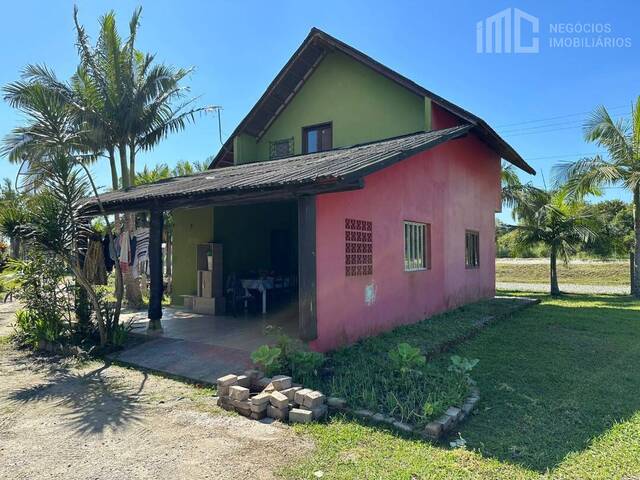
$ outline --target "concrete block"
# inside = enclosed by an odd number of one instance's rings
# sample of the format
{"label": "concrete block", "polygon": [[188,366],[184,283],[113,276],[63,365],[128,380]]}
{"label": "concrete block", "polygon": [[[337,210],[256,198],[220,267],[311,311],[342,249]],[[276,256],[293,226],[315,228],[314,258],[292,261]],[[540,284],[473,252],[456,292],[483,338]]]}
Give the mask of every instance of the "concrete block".
{"label": "concrete block", "polygon": [[302,405],[304,396],[312,391],[311,389],[303,388],[294,393],[294,402],[298,404],[298,405]]}
{"label": "concrete block", "polygon": [[302,405],[310,409],[317,408],[325,403],[326,398],[321,392],[315,391],[311,391],[303,396]]}
{"label": "concrete block", "polygon": [[217,388],[217,392],[218,396],[228,396],[229,394],[229,386],[218,386]]}
{"label": "concrete block", "polygon": [[385,420],[385,415],[381,413],[375,413],[371,418],[374,422],[381,423],[383,423]]}
{"label": "concrete block", "polygon": [[267,403],[263,403],[265,404],[254,405],[256,404],[251,404],[250,407],[251,411],[256,413],[265,412],[266,412],[267,408],[269,404]]}
{"label": "concrete block", "polygon": [[260,420],[265,418],[267,414],[267,409],[265,408],[264,410],[257,412],[252,410],[249,416],[249,417],[254,420]]}
{"label": "concrete block", "polygon": [[235,385],[229,388],[229,395],[232,400],[248,400],[250,396],[250,390],[247,388]]}
{"label": "concrete block", "polygon": [[302,388],[300,387],[292,387],[281,391],[282,394],[286,395],[289,400],[290,401],[294,401],[295,393],[296,392]]}
{"label": "concrete block", "polygon": [[232,400],[232,403],[235,410],[240,414],[248,417],[251,413],[252,411],[250,402],[247,400]]}
{"label": "concrete block", "polygon": [[271,382],[273,380],[269,377],[263,377],[259,379],[258,379],[256,383],[259,390],[265,389]]}
{"label": "concrete block", "polygon": [[234,409],[233,405],[229,397],[219,397],[217,403],[217,405],[225,410],[230,411]]}
{"label": "concrete block", "polygon": [[338,410],[342,410],[346,408],[347,404],[346,400],[336,397],[328,397],[327,400],[327,404],[330,408]]}
{"label": "concrete block", "polygon": [[353,413],[354,415],[362,419],[369,420],[375,415],[372,411],[364,409],[354,410]]}
{"label": "concrete block", "polygon": [[260,393],[251,398],[251,403],[254,405],[267,405],[269,402],[271,394],[267,393]]}
{"label": "concrete block", "polygon": [[236,384],[238,378],[236,375],[230,374],[225,376],[224,376],[217,379],[217,383],[218,387],[223,386],[231,386]]}
{"label": "concrete block", "polygon": [[442,431],[445,432],[452,426],[454,420],[451,416],[444,414],[436,420],[436,422],[441,424],[442,428]]}
{"label": "concrete block", "polygon": [[270,394],[270,404],[275,407],[280,409],[284,408],[288,408],[289,400],[287,396],[282,393],[278,391],[275,391]]}
{"label": "concrete block", "polygon": [[291,388],[292,384],[292,378],[288,376],[274,376],[271,383],[272,383],[275,389],[275,390],[280,391]]}
{"label": "concrete block", "polygon": [[442,433],[442,424],[436,421],[432,421],[427,424],[423,432],[426,437],[430,439],[435,440],[439,439]]}
{"label": "concrete block", "polygon": [[460,408],[451,406],[446,410],[445,414],[451,417],[453,417],[453,422],[457,421],[460,417],[462,413],[461,409]]}
{"label": "concrete block", "polygon": [[411,433],[414,429],[409,425],[403,422],[397,421],[393,423],[393,426],[397,429],[406,433]]}
{"label": "concrete block", "polygon": [[251,380],[248,376],[244,375],[240,375],[237,379],[237,385],[247,388],[251,388]]}
{"label": "concrete block", "polygon": [[313,419],[313,411],[296,408],[292,408],[289,413],[289,421],[295,423],[310,423]]}
{"label": "concrete block", "polygon": [[267,415],[272,418],[279,420],[287,421],[289,412],[288,406],[282,409],[275,407],[272,405],[267,405]]}

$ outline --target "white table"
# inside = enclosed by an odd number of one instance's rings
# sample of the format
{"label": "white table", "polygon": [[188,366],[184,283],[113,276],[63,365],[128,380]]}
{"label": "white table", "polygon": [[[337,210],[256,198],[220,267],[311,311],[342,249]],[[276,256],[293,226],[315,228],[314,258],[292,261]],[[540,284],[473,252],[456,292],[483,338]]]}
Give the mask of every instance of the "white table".
{"label": "white table", "polygon": [[[247,296],[249,296],[249,289],[260,291],[262,296],[262,314],[266,314],[267,308],[267,290],[274,288],[274,277],[265,277],[258,279],[242,279],[241,284],[244,289]],[[245,310],[247,307],[247,300],[245,300]]]}

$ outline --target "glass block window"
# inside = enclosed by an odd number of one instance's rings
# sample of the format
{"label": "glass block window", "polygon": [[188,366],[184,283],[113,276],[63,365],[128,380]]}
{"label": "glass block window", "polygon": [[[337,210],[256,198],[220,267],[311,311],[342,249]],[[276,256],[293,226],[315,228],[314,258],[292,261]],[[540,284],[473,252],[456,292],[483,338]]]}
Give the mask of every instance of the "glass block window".
{"label": "glass block window", "polygon": [[479,268],[479,232],[467,230],[465,236],[465,264],[466,268]]}
{"label": "glass block window", "polygon": [[404,221],[404,263],[405,271],[415,271],[424,270],[430,268],[430,225],[428,224],[414,222],[408,221]]}
{"label": "glass block window", "polygon": [[372,275],[373,271],[372,250],[372,222],[363,220],[351,219],[346,218],[345,221],[345,268],[346,276],[359,276]]}
{"label": "glass block window", "polygon": [[271,142],[270,143],[270,159],[276,159],[285,157],[293,155],[294,151],[294,138],[292,137],[288,139],[283,139]]}

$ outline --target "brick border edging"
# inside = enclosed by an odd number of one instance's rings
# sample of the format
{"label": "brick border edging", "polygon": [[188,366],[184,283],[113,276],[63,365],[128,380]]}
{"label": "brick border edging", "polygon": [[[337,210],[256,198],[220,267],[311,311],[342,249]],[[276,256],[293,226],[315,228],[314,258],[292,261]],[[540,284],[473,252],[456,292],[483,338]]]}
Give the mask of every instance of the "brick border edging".
{"label": "brick border edging", "polygon": [[[480,399],[480,392],[474,381],[470,380],[470,393],[461,406],[451,406],[437,419],[430,422],[422,429],[410,424],[402,422],[391,416],[364,409],[354,409],[346,406],[342,408],[330,408],[330,410],[342,412],[372,423],[385,424],[394,429],[406,434],[415,434],[427,440],[435,442],[440,440],[468,418],[475,408]],[[426,353],[427,359],[431,359],[440,354],[448,351],[461,343],[474,337],[485,327],[505,318],[510,315],[529,307],[541,303],[539,298],[522,297],[523,302],[508,311],[498,315],[488,315],[475,322],[470,330],[453,339],[444,342]]]}
{"label": "brick border edging", "polygon": [[480,395],[478,387],[474,385],[470,389],[470,394],[465,400],[461,407],[451,406],[437,419],[430,422],[422,429],[414,425],[404,422],[402,422],[391,416],[380,413],[375,413],[369,410],[363,409],[353,409],[345,406],[344,408],[330,408],[333,412],[338,411],[372,423],[385,424],[398,431],[405,434],[415,434],[427,440],[437,442],[453,430],[467,418],[475,408],[480,399]]}

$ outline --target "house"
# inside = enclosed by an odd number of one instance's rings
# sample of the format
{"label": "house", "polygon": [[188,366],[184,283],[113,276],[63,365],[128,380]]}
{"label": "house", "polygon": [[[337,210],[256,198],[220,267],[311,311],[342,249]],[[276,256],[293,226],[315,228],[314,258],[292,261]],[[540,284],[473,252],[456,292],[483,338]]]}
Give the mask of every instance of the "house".
{"label": "house", "polygon": [[151,210],[152,298],[149,315],[151,326],[158,325],[161,314],[158,289],[162,282],[160,246],[162,211],[172,210],[174,219],[173,302],[177,304],[200,291],[198,270],[204,269],[197,245],[215,244],[221,248],[222,281],[226,287],[230,277],[253,277],[252,286],[269,295],[273,286],[258,282],[262,278],[283,277],[294,292],[288,301],[295,309],[296,333],[314,349],[324,351],[495,294],[495,213],[501,209],[500,188],[501,158],[534,175],[535,171],[482,119],[422,87],[339,40],[314,28],[217,154],[207,172],[105,194],[101,200],[108,211]]}

